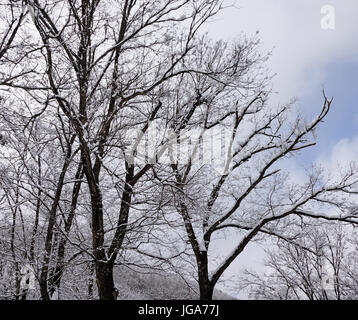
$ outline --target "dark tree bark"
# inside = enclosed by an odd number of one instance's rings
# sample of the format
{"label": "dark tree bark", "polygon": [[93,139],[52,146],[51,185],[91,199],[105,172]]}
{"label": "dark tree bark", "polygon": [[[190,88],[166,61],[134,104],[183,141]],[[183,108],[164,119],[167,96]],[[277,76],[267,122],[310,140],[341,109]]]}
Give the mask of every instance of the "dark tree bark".
{"label": "dark tree bark", "polygon": [[60,287],[61,280],[66,266],[64,260],[67,241],[67,236],[69,235],[77,206],[78,199],[80,192],[82,183],[82,179],[84,174],[82,164],[81,162],[78,166],[75,176],[76,181],[73,187],[71,199],[71,204],[70,211],[68,215],[67,219],[65,219],[64,235],[61,233],[58,248],[56,265],[49,280],[49,294],[51,298],[56,289]]}
{"label": "dark tree bark", "polygon": [[71,161],[72,155],[72,145],[75,140],[76,135],[72,135],[72,136],[68,143],[67,147],[67,151],[66,158],[63,165],[57,184],[56,190],[53,202],[49,214],[46,237],[45,242],[45,251],[41,270],[39,284],[40,284],[41,300],[50,300],[50,295],[48,289],[48,279],[49,267],[53,245],[54,228],[56,220],[56,216],[57,210],[59,205],[66,174]]}
{"label": "dark tree bark", "polygon": [[116,300],[118,295],[118,292],[114,285],[113,274],[113,264],[107,262],[97,261],[95,265],[96,271],[96,278],[99,296],[100,300]]}
{"label": "dark tree bark", "polygon": [[200,300],[212,300],[213,296],[214,285],[211,282],[209,278],[208,269],[208,260],[207,251],[203,251],[199,253],[199,258],[197,262],[198,266],[198,279],[200,295]]}

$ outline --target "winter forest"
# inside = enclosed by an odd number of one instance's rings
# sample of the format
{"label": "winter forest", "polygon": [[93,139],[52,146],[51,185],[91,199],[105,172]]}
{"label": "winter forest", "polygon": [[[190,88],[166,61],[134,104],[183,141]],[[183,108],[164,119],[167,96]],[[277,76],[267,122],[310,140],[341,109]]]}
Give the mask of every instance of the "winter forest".
{"label": "winter forest", "polygon": [[[243,291],[252,299],[315,300],[358,299],[358,198],[358,167],[354,161],[334,171],[313,164],[306,170],[304,179],[296,180],[283,164],[289,159],[300,157],[320,143],[320,130],[335,104],[334,91],[321,89],[321,103],[310,106],[313,116],[309,118],[297,108],[295,99],[272,103],[274,71],[266,67],[272,53],[260,50],[260,34],[242,34],[233,40],[217,40],[204,27],[225,10],[230,10],[230,3],[216,0],[0,0],[0,300],[31,300],[230,299],[240,299]],[[264,245],[268,249],[262,262],[264,273],[248,269],[236,271],[235,277],[227,276],[228,271],[251,244]]]}

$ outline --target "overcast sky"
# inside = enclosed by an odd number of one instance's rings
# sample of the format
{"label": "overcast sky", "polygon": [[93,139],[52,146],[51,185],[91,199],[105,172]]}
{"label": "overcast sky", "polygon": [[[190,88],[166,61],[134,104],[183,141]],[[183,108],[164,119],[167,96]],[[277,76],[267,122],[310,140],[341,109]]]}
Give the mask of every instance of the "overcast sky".
{"label": "overcast sky", "polygon": [[[317,146],[311,150],[304,153],[295,163],[291,163],[291,168],[299,173],[306,166],[313,162],[318,162],[326,164],[333,170],[336,165],[351,160],[358,160],[358,101],[356,96],[358,92],[358,39],[357,35],[358,25],[358,0],[333,0],[329,1],[315,0],[237,0],[234,7],[224,10],[207,28],[212,37],[228,39],[234,38],[242,33],[252,35],[258,31],[262,42],[261,48],[263,52],[273,50],[273,55],[268,63],[272,72],[277,74],[274,80],[274,89],[279,92],[275,98],[279,102],[287,102],[294,97],[299,98],[298,107],[303,110],[307,117],[313,116],[319,112],[322,104],[322,88],[325,88],[327,96],[334,96],[334,102],[332,111],[319,131]],[[255,266],[262,256],[262,251],[252,246],[237,260],[229,270],[228,274],[234,274],[243,266]],[[325,16],[321,12],[321,8],[326,5],[331,5],[335,10],[335,30],[322,30],[321,21]]]}

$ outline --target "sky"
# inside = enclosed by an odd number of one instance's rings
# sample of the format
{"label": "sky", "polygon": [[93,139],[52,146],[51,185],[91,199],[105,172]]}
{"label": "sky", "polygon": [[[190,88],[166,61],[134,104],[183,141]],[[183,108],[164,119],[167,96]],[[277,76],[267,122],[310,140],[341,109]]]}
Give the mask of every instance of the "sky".
{"label": "sky", "polygon": [[[260,38],[262,52],[274,51],[267,65],[272,73],[277,74],[273,80],[274,90],[278,92],[273,98],[273,103],[285,103],[294,98],[298,98],[297,107],[309,118],[314,117],[320,110],[323,101],[322,90],[324,89],[327,96],[334,98],[331,111],[318,131],[317,146],[304,152],[290,164],[290,169],[299,173],[312,163],[319,163],[333,170],[339,165],[358,159],[358,100],[356,96],[358,92],[358,38],[356,34],[358,27],[358,0],[236,0],[232,0],[234,5],[220,13],[206,28],[211,36],[220,39],[233,39],[241,34],[254,35],[257,31]],[[263,249],[252,244],[232,265],[225,276],[229,277],[245,267],[261,270],[260,263],[263,256]],[[328,22],[333,29],[322,29],[322,22]],[[321,11],[328,4],[333,11]]]}

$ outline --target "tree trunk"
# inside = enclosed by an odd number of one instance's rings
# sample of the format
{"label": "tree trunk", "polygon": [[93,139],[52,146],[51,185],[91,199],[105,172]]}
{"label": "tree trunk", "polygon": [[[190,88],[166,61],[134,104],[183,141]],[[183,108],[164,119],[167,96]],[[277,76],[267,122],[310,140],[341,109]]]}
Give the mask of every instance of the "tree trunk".
{"label": "tree trunk", "polygon": [[207,300],[211,301],[213,297],[213,293],[214,287],[213,283],[209,280],[208,269],[208,265],[207,252],[201,252],[200,256],[200,260],[198,262],[198,278],[200,294],[200,300]]}
{"label": "tree trunk", "polygon": [[[49,294],[51,298],[56,289],[59,289],[61,282],[62,277],[65,269],[65,262],[64,260],[67,241],[67,237],[61,235],[60,237],[57,254],[57,259],[55,267],[53,271],[52,275],[49,280]],[[75,177],[77,181],[74,185],[72,193],[71,202],[71,208],[68,216],[65,222],[65,226],[64,231],[66,235],[69,235],[77,206],[78,199],[81,188],[82,183],[82,179],[84,174],[82,163],[80,163],[77,170]]]}
{"label": "tree trunk", "polygon": [[93,292],[94,276],[93,278],[94,270],[94,264],[92,263],[90,263],[90,275],[88,281],[88,291],[87,300],[93,300]]}
{"label": "tree trunk", "polygon": [[112,264],[104,263],[100,261],[96,261],[95,268],[96,266],[96,278],[98,289],[99,299],[102,300],[116,300],[117,298],[118,292],[114,285],[113,276],[113,266]]}
{"label": "tree trunk", "polygon": [[200,300],[202,300],[211,301],[213,298],[213,289],[214,289],[212,285],[209,281],[201,281],[199,282],[200,296]]}
{"label": "tree trunk", "polygon": [[98,289],[99,299],[102,300],[116,300],[117,296],[117,291],[114,285],[113,276],[113,263],[107,260],[104,244],[105,240],[104,236],[103,215],[103,209],[102,196],[99,184],[99,180],[100,166],[96,164],[94,169],[92,166],[90,152],[85,141],[81,141],[82,145],[82,161],[85,174],[89,189],[92,209],[92,243],[95,260],[96,281]]}

